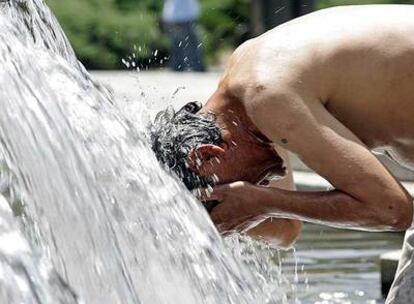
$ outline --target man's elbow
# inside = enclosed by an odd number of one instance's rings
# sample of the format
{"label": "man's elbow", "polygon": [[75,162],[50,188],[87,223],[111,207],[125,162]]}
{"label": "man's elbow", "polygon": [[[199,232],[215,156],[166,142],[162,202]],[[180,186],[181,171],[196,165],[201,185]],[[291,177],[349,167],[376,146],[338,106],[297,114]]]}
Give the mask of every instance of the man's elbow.
{"label": "man's elbow", "polygon": [[296,220],[286,219],[279,219],[273,218],[267,220],[254,228],[248,231],[248,235],[252,237],[257,239],[266,241],[270,245],[282,249],[288,249],[292,247],[295,243],[299,237],[302,229],[302,222]]}
{"label": "man's elbow", "polygon": [[401,231],[405,231],[410,228],[413,222],[413,214],[412,210],[409,212],[400,212],[394,217],[392,222],[391,225],[391,230],[396,232]]}
{"label": "man's elbow", "polygon": [[279,247],[283,249],[289,249],[293,247],[298,239],[299,239],[303,227],[303,223],[301,221],[291,220],[291,227],[292,225],[291,233],[285,237],[283,241],[279,244]]}
{"label": "man's elbow", "polygon": [[403,196],[405,197],[391,199],[388,201],[387,208],[389,210],[382,210],[381,212],[383,215],[384,224],[386,225],[389,230],[397,232],[400,231],[404,231],[410,228],[413,222],[413,204],[412,199],[409,195]]}

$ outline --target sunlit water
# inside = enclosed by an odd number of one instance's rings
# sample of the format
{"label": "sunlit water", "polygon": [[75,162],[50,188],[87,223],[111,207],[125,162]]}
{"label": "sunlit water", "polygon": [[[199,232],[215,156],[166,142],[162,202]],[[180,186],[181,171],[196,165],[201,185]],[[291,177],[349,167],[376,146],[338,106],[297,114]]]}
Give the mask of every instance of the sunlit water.
{"label": "sunlit water", "polygon": [[[12,0],[0,3],[0,100],[1,104],[0,133],[1,190],[9,204],[2,203],[0,211],[0,303],[7,303],[225,303],[280,303],[284,295],[276,284],[265,278],[275,267],[270,263],[265,266],[256,258],[248,266],[240,257],[240,249],[229,250],[223,243],[203,209],[178,182],[163,171],[149,148],[145,137],[147,110],[138,104],[130,105],[120,104],[93,81],[77,61],[70,46],[55,19],[41,0]],[[247,242],[243,246],[254,248]]]}
{"label": "sunlit water", "polygon": [[296,246],[296,252],[282,253],[280,271],[284,274],[283,279],[297,284],[291,284],[287,292],[292,293],[299,303],[334,304],[367,304],[384,303],[381,294],[381,284],[379,260],[379,256],[383,253],[401,248],[403,237],[402,233],[380,233],[358,232],[346,230],[341,230],[315,225],[306,225],[301,237]]}

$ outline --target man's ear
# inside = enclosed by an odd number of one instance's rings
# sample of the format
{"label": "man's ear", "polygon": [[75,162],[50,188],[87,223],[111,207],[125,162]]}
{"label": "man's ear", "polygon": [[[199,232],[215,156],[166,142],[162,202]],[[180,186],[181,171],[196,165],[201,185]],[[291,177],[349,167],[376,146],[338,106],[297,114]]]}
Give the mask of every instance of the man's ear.
{"label": "man's ear", "polygon": [[224,149],[216,145],[208,144],[198,146],[197,148],[192,149],[188,156],[188,165],[191,170],[197,173],[202,175],[207,174],[209,170],[207,169],[208,165],[212,159],[217,158],[221,155],[225,153]]}

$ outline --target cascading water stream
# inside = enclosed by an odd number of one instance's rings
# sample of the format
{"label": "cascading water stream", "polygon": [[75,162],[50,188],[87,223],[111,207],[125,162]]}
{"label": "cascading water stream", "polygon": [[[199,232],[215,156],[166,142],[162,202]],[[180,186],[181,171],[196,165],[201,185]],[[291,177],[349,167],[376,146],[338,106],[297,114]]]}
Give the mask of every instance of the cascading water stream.
{"label": "cascading water stream", "polygon": [[[76,58],[59,25],[42,0],[12,0],[0,3],[0,151],[0,188],[11,208],[2,203],[0,210],[0,303],[71,303],[190,303],[278,303],[282,297],[279,293],[267,292],[255,273],[229,252],[209,220],[204,210],[178,182],[163,171],[148,146],[145,134],[145,109],[137,104],[130,108],[116,101],[104,90],[94,83]],[[13,277],[17,283],[12,285],[4,283],[8,277]],[[15,250],[7,250],[13,242],[21,245]],[[16,217],[12,218],[10,208],[14,210]]]}

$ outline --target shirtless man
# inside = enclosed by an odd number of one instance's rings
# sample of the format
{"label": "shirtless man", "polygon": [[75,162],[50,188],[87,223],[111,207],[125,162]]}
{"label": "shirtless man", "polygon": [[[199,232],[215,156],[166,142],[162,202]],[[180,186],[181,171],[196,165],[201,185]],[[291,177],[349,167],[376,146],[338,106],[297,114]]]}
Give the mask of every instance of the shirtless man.
{"label": "shirtless man", "polygon": [[[337,227],[373,231],[402,231],[411,227],[413,219],[413,199],[371,152],[375,149],[382,149],[406,167],[414,168],[414,6],[378,5],[342,7],[324,10],[296,19],[245,43],[234,52],[217,89],[204,108],[199,111],[195,104],[190,104],[182,111],[164,118],[163,123],[170,119],[176,132],[184,131],[185,135],[173,138],[173,147],[159,159],[167,163],[184,181],[188,173],[200,182],[193,187],[214,183],[217,187],[203,200],[216,200],[221,203],[210,213],[214,222],[221,231],[248,231],[253,235],[276,239],[286,245],[295,240],[300,230],[300,220]],[[414,303],[414,298],[408,295],[414,283],[414,232],[412,227],[406,234],[403,259],[387,303]],[[335,188],[330,191],[309,193],[294,191],[286,150],[296,153],[307,165],[329,181]],[[286,167],[287,173],[280,188],[266,187],[271,175],[282,175]],[[163,135],[154,136],[155,151],[174,134],[163,127]],[[207,125],[204,134],[192,133],[188,129],[197,129],[199,125]]]}

